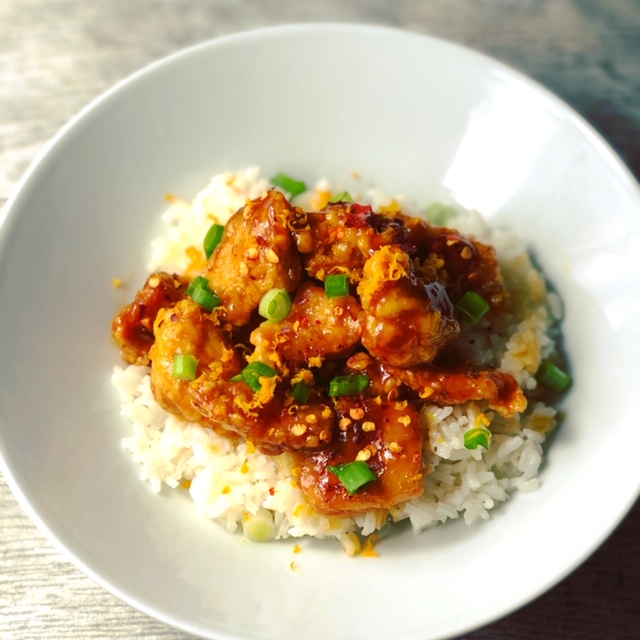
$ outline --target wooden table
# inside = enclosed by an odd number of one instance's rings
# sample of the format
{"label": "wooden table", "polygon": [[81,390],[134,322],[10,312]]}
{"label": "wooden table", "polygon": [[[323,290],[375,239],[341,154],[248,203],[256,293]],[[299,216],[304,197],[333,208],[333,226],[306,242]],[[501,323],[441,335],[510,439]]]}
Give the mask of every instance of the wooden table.
{"label": "wooden table", "polygon": [[[303,3],[295,0],[163,0],[0,0],[0,206],[4,202],[40,148],[78,110],[117,81],[151,61],[189,45],[223,34],[258,26],[299,21],[342,21],[387,24],[448,38],[495,56],[539,80],[583,114],[614,146],[635,174],[640,178],[640,2],[636,0],[330,0]],[[0,477],[0,637],[6,640],[45,640],[103,638],[186,640],[188,636],[153,620],[115,599],[74,567],[44,538],[23,512]],[[488,639],[579,638],[585,640],[640,638],[640,502],[601,549],[569,578],[522,610],[465,638]]]}

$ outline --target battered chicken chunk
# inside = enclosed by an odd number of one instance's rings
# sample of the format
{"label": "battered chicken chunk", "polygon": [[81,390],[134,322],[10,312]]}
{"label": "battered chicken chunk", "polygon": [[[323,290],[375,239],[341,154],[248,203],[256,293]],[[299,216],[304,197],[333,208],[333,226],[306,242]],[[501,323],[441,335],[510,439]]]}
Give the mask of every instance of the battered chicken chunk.
{"label": "battered chicken chunk", "polygon": [[[197,304],[189,299],[184,299],[173,307],[162,309],[158,313],[154,327],[155,341],[150,349],[149,356],[152,362],[151,371],[151,386],[155,399],[165,410],[188,421],[195,422],[218,431],[226,431],[219,421],[204,415],[194,403],[191,393],[191,385],[198,384],[204,378],[213,376],[227,381],[241,370],[241,362],[233,347],[229,334],[221,328],[216,318],[209,315]],[[174,375],[174,359],[177,354],[193,355],[197,361],[196,381],[182,380]]]}
{"label": "battered chicken chunk", "polygon": [[299,288],[293,301],[291,312],[286,319],[278,323],[264,322],[252,332],[250,340],[255,347],[253,358],[270,364],[280,371],[291,369],[290,365],[308,365],[318,359],[342,357],[348,355],[359,342],[361,334],[362,310],[356,298],[350,295],[338,298],[328,298],[323,287],[307,281]]}
{"label": "battered chicken chunk", "polygon": [[296,229],[294,233],[298,249],[305,256],[305,269],[310,276],[323,281],[326,275],[336,272],[348,272],[352,282],[358,282],[365,262],[377,248],[391,244],[401,244],[406,234],[401,220],[374,213],[371,207],[353,203],[337,203],[328,205],[322,212],[308,213],[306,217],[307,225],[301,229]]}
{"label": "battered chicken chunk", "polygon": [[521,413],[526,409],[527,401],[522,390],[513,376],[498,370],[487,370],[458,367],[451,368],[422,366],[406,369],[395,367],[383,367],[387,375],[393,377],[417,392],[420,396],[435,404],[450,405],[473,401],[486,400],[491,408],[504,416],[510,416],[516,413]]}
{"label": "battered chicken chunk", "polygon": [[400,367],[408,367],[432,361],[445,346],[459,336],[459,325],[454,316],[454,309],[443,285],[436,281],[425,284],[416,277],[409,256],[397,247],[385,246],[375,252],[365,263],[362,280],[357,289],[366,317],[362,340],[363,346],[381,362]]}
{"label": "battered chicken chunk", "polygon": [[[150,352],[152,390],[157,401],[166,410],[184,419],[221,432],[231,431],[252,441],[265,453],[274,454],[287,450],[311,449],[324,446],[332,440],[335,421],[334,411],[316,393],[305,406],[294,405],[290,396],[283,392],[276,393],[275,386],[279,378],[265,378],[261,389],[257,394],[245,382],[231,382],[244,366],[230,339],[230,335],[220,326],[216,316],[209,315],[193,301],[185,299],[172,308],[159,311],[154,330],[156,338]],[[174,374],[174,358],[176,354],[190,354],[197,359],[197,371],[194,381],[180,380]]]}
{"label": "battered chicken chunk", "polygon": [[130,364],[143,365],[149,365],[149,351],[154,341],[153,327],[157,314],[161,309],[171,307],[184,298],[188,282],[187,278],[158,271],[150,276],[143,287],[136,295],[134,301],[122,309],[112,322],[112,334],[120,347],[123,359]]}
{"label": "battered chicken chunk", "polygon": [[[359,513],[376,509],[388,509],[402,502],[420,495],[424,492],[422,458],[423,432],[419,424],[418,411],[408,402],[382,402],[378,404],[373,398],[359,401],[345,400],[338,403],[339,433],[333,446],[310,454],[301,462],[300,485],[307,502],[315,511],[327,515],[349,517]],[[365,485],[352,496],[328,467],[349,463],[356,460],[365,460],[377,479]]]}
{"label": "battered chicken chunk", "polygon": [[248,322],[264,294],[273,288],[283,288],[289,291],[294,291],[300,282],[301,264],[289,227],[294,213],[292,207],[279,191],[268,191],[263,198],[251,201],[233,215],[227,224],[221,241],[211,256],[204,275],[223,303],[225,319],[240,327]]}
{"label": "battered chicken chunk", "polygon": [[435,227],[420,218],[401,215],[406,233],[406,241],[412,248],[411,255],[415,257],[422,272],[422,277],[431,280],[437,279],[445,285],[449,296],[454,302],[467,291],[472,291],[482,296],[493,307],[499,306],[505,298],[506,292],[494,248],[473,238],[444,227]]}

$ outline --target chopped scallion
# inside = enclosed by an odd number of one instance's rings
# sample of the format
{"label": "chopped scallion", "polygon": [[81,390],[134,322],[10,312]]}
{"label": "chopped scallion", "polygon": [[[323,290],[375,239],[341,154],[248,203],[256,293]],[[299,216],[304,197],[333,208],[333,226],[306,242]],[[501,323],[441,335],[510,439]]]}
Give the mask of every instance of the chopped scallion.
{"label": "chopped scallion", "polygon": [[225,227],[222,225],[216,223],[211,226],[206,235],[203,244],[206,258],[209,259],[220,242],[223,236]]}
{"label": "chopped scallion", "polygon": [[426,209],[425,214],[426,219],[432,224],[436,226],[446,226],[456,215],[456,211],[451,207],[438,203],[433,203]]}
{"label": "chopped scallion", "polygon": [[489,310],[490,306],[484,298],[478,294],[472,291],[468,291],[456,302],[456,307],[472,325],[476,324]]}
{"label": "chopped scallion", "polygon": [[464,445],[466,449],[474,450],[481,446],[488,450],[490,449],[491,436],[491,432],[487,429],[483,427],[476,428],[473,428],[465,432],[464,437]]}
{"label": "chopped scallion", "polygon": [[254,542],[266,542],[274,538],[275,530],[274,521],[272,512],[261,506],[255,514],[245,512],[242,522],[244,535],[250,540]]}
{"label": "chopped scallion", "polygon": [[349,283],[347,274],[334,274],[326,276],[324,285],[325,287],[325,292],[328,298],[346,297],[349,293]]}
{"label": "chopped scallion", "polygon": [[177,354],[174,356],[173,367],[173,377],[177,379],[191,381],[195,380],[196,376],[198,362],[195,356],[187,354]]}
{"label": "chopped scallion", "polygon": [[333,196],[329,202],[332,204],[343,202],[353,203],[354,201],[350,194],[344,191]]}
{"label": "chopped scallion", "polygon": [[310,385],[303,381],[299,381],[292,388],[291,397],[297,402],[304,404],[308,402],[310,395],[311,389]]}
{"label": "chopped scallion", "polygon": [[273,288],[266,293],[261,299],[258,310],[260,315],[272,322],[280,322],[288,316],[292,307],[291,297],[285,288]]}
{"label": "chopped scallion", "polygon": [[292,199],[293,198],[307,190],[307,186],[303,181],[299,181],[281,172],[280,172],[271,179],[271,183],[276,186],[289,193]]}
{"label": "chopped scallion", "polygon": [[557,392],[561,392],[567,389],[570,385],[572,381],[571,376],[554,364],[548,361],[544,361],[541,365],[538,372],[538,378],[541,383]]}
{"label": "chopped scallion", "polygon": [[191,297],[195,289],[199,288],[203,288],[207,289],[209,287],[209,283],[207,279],[202,276],[196,276],[191,282],[188,286],[185,292],[187,296]]}
{"label": "chopped scallion", "polygon": [[219,297],[207,287],[196,287],[190,295],[192,299],[206,310],[210,312],[222,303]]}
{"label": "chopped scallion", "polygon": [[264,363],[259,361],[256,361],[249,364],[237,375],[230,379],[231,382],[244,382],[255,392],[260,391],[262,387],[260,380],[261,377],[268,378],[276,376],[277,374],[276,370]]}
{"label": "chopped scallion", "polygon": [[351,374],[334,377],[330,382],[329,389],[329,395],[332,397],[340,397],[357,395],[365,390],[369,383],[369,379],[367,375],[361,374]]}
{"label": "chopped scallion", "polygon": [[351,496],[362,487],[372,481],[376,480],[377,476],[373,472],[367,463],[363,461],[354,461],[346,464],[342,463],[335,466],[327,466],[328,470],[335,475],[346,489]]}

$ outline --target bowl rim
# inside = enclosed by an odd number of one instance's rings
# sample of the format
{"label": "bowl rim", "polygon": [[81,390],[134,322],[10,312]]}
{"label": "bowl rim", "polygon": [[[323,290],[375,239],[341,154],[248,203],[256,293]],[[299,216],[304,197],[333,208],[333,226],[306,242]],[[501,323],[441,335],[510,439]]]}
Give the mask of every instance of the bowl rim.
{"label": "bowl rim", "polygon": [[[41,148],[12,190],[0,213],[0,267],[3,259],[3,249],[12,232],[23,193],[38,176],[38,172],[79,124],[87,121],[141,78],[160,71],[169,65],[206,52],[245,42],[293,36],[303,33],[333,33],[337,32],[366,34],[377,37],[407,37],[430,41],[440,46],[449,47],[501,70],[533,89],[565,114],[569,120],[597,150],[599,155],[627,189],[635,193],[640,212],[640,184],[627,164],[598,130],[573,107],[542,84],[518,69],[474,48],[436,36],[407,29],[374,24],[342,22],[292,23],[248,29],[215,37],[180,49],[151,62],[124,77],[92,100],[65,123]],[[21,507],[47,539],[64,557],[108,592],[147,615],[175,628],[194,634],[211,633],[210,628],[191,621],[178,620],[131,594],[117,587],[95,571],[62,542],[56,536],[29,501],[12,474],[0,432],[0,471]],[[640,481],[634,495],[631,491],[626,508],[604,530],[604,534],[591,543],[589,551],[551,581],[532,591],[526,600],[514,603],[459,630],[455,634],[466,633],[492,623],[527,605],[559,583],[586,561],[606,540],[629,513],[640,496]],[[215,629],[215,637],[237,640],[240,636]]]}

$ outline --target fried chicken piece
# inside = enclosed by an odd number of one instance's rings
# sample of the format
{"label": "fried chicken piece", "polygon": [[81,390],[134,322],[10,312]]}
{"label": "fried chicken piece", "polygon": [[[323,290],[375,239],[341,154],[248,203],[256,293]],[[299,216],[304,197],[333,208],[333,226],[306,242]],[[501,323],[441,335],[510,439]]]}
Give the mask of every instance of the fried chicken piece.
{"label": "fried chicken piece", "polygon": [[426,284],[416,277],[410,257],[396,246],[385,246],[375,252],[365,263],[362,280],[357,288],[366,318],[362,339],[363,346],[381,362],[399,367],[408,367],[432,361],[442,349],[459,336],[459,325],[454,316],[454,309],[443,285],[436,281]]}
{"label": "fried chicken piece", "polygon": [[[218,323],[217,316],[207,313],[193,301],[185,299],[172,308],[159,312],[154,329],[156,339],[150,353],[152,362],[151,375],[152,390],[157,402],[165,409],[178,417],[218,431],[232,432],[250,440],[264,452],[273,455],[283,451],[320,448],[332,441],[335,421],[335,413],[315,391],[306,406],[296,407],[284,392],[275,390],[280,378],[261,378],[262,388],[256,393],[244,382],[230,382],[244,368],[228,334]],[[195,381],[178,380],[173,374],[174,356],[179,353],[193,355],[198,361]]]}
{"label": "fried chicken piece", "polygon": [[[339,433],[334,444],[325,450],[311,453],[301,462],[299,482],[303,493],[308,503],[316,512],[330,516],[350,517],[363,512],[378,509],[387,509],[422,494],[424,490],[422,459],[423,432],[419,424],[419,416],[415,407],[408,402],[382,402],[379,406],[375,400],[368,398],[355,402],[351,399],[338,402]],[[350,495],[335,474],[328,470],[329,466],[349,463],[360,459],[366,462],[377,478]]]}
{"label": "fried chicken piece", "polygon": [[410,253],[421,266],[421,277],[428,281],[436,279],[444,284],[451,299],[455,302],[467,291],[472,291],[482,296],[492,307],[499,306],[506,297],[506,292],[493,247],[480,242],[474,238],[444,227],[435,227],[417,217],[411,217],[400,214],[406,233],[406,242],[414,248]]}
{"label": "fried chicken piece", "polygon": [[362,308],[355,297],[350,295],[338,298],[328,298],[323,288],[311,282],[306,282],[300,286],[293,301],[291,312],[283,321],[277,323],[265,322],[253,331],[250,339],[256,348],[252,357],[272,365],[280,371],[288,370],[290,365],[308,364],[318,358],[334,358],[344,356],[354,349],[360,340]]}
{"label": "fried chicken piece", "polygon": [[527,401],[521,388],[513,376],[498,370],[478,370],[470,368],[431,368],[427,365],[408,369],[387,366],[383,367],[385,373],[406,385],[418,393],[420,397],[436,404],[451,405],[472,401],[486,400],[491,408],[506,417],[522,412],[526,409]]}
{"label": "fried chicken piece", "polygon": [[374,213],[370,206],[352,203],[343,203],[329,204],[322,212],[306,214],[305,220],[307,224],[301,228],[294,228],[294,235],[298,249],[305,257],[305,269],[311,277],[324,281],[326,275],[339,272],[348,272],[351,282],[358,282],[365,262],[376,249],[389,244],[402,244],[406,232],[402,221],[393,217]]}
{"label": "fried chicken piece", "polygon": [[206,421],[220,421],[228,428],[252,442],[265,454],[276,455],[288,451],[310,451],[324,448],[333,440],[336,422],[335,413],[329,404],[325,403],[320,395],[314,389],[307,404],[300,406],[293,403],[290,396],[270,386],[269,381],[278,382],[274,379],[262,379],[263,387],[257,394],[243,382],[231,383],[225,380],[205,377],[191,386],[189,391],[190,399]]}
{"label": "fried chicken piece", "polygon": [[159,311],[164,308],[170,308],[185,297],[185,293],[189,280],[183,277],[162,272],[156,272],[149,277],[143,287],[136,295],[134,301],[122,309],[114,318],[112,322],[112,334],[120,347],[123,359],[130,364],[143,365],[149,365],[149,351],[154,341],[153,326]]}
{"label": "fried chicken piece", "polygon": [[249,202],[231,217],[227,224],[221,241],[213,253],[203,274],[209,281],[210,286],[221,299],[225,318],[234,325],[239,326],[246,324],[265,293],[274,288],[284,288],[288,291],[294,291],[300,282],[301,268],[300,259],[288,226],[293,216],[293,208],[279,191],[268,191],[264,197]]}
{"label": "fried chicken piece", "polygon": [[[221,421],[204,416],[195,405],[191,396],[191,387],[204,377],[215,376],[226,381],[240,372],[242,366],[239,358],[234,349],[229,336],[219,325],[217,318],[208,314],[201,306],[187,298],[179,302],[172,308],[160,309],[154,327],[155,341],[150,349],[149,356],[152,362],[151,371],[151,388],[154,396],[159,405],[169,412],[184,420],[197,423],[223,433],[227,433],[228,429],[222,425]],[[197,360],[196,381],[182,380],[174,376],[174,359],[177,354],[193,355]]]}

